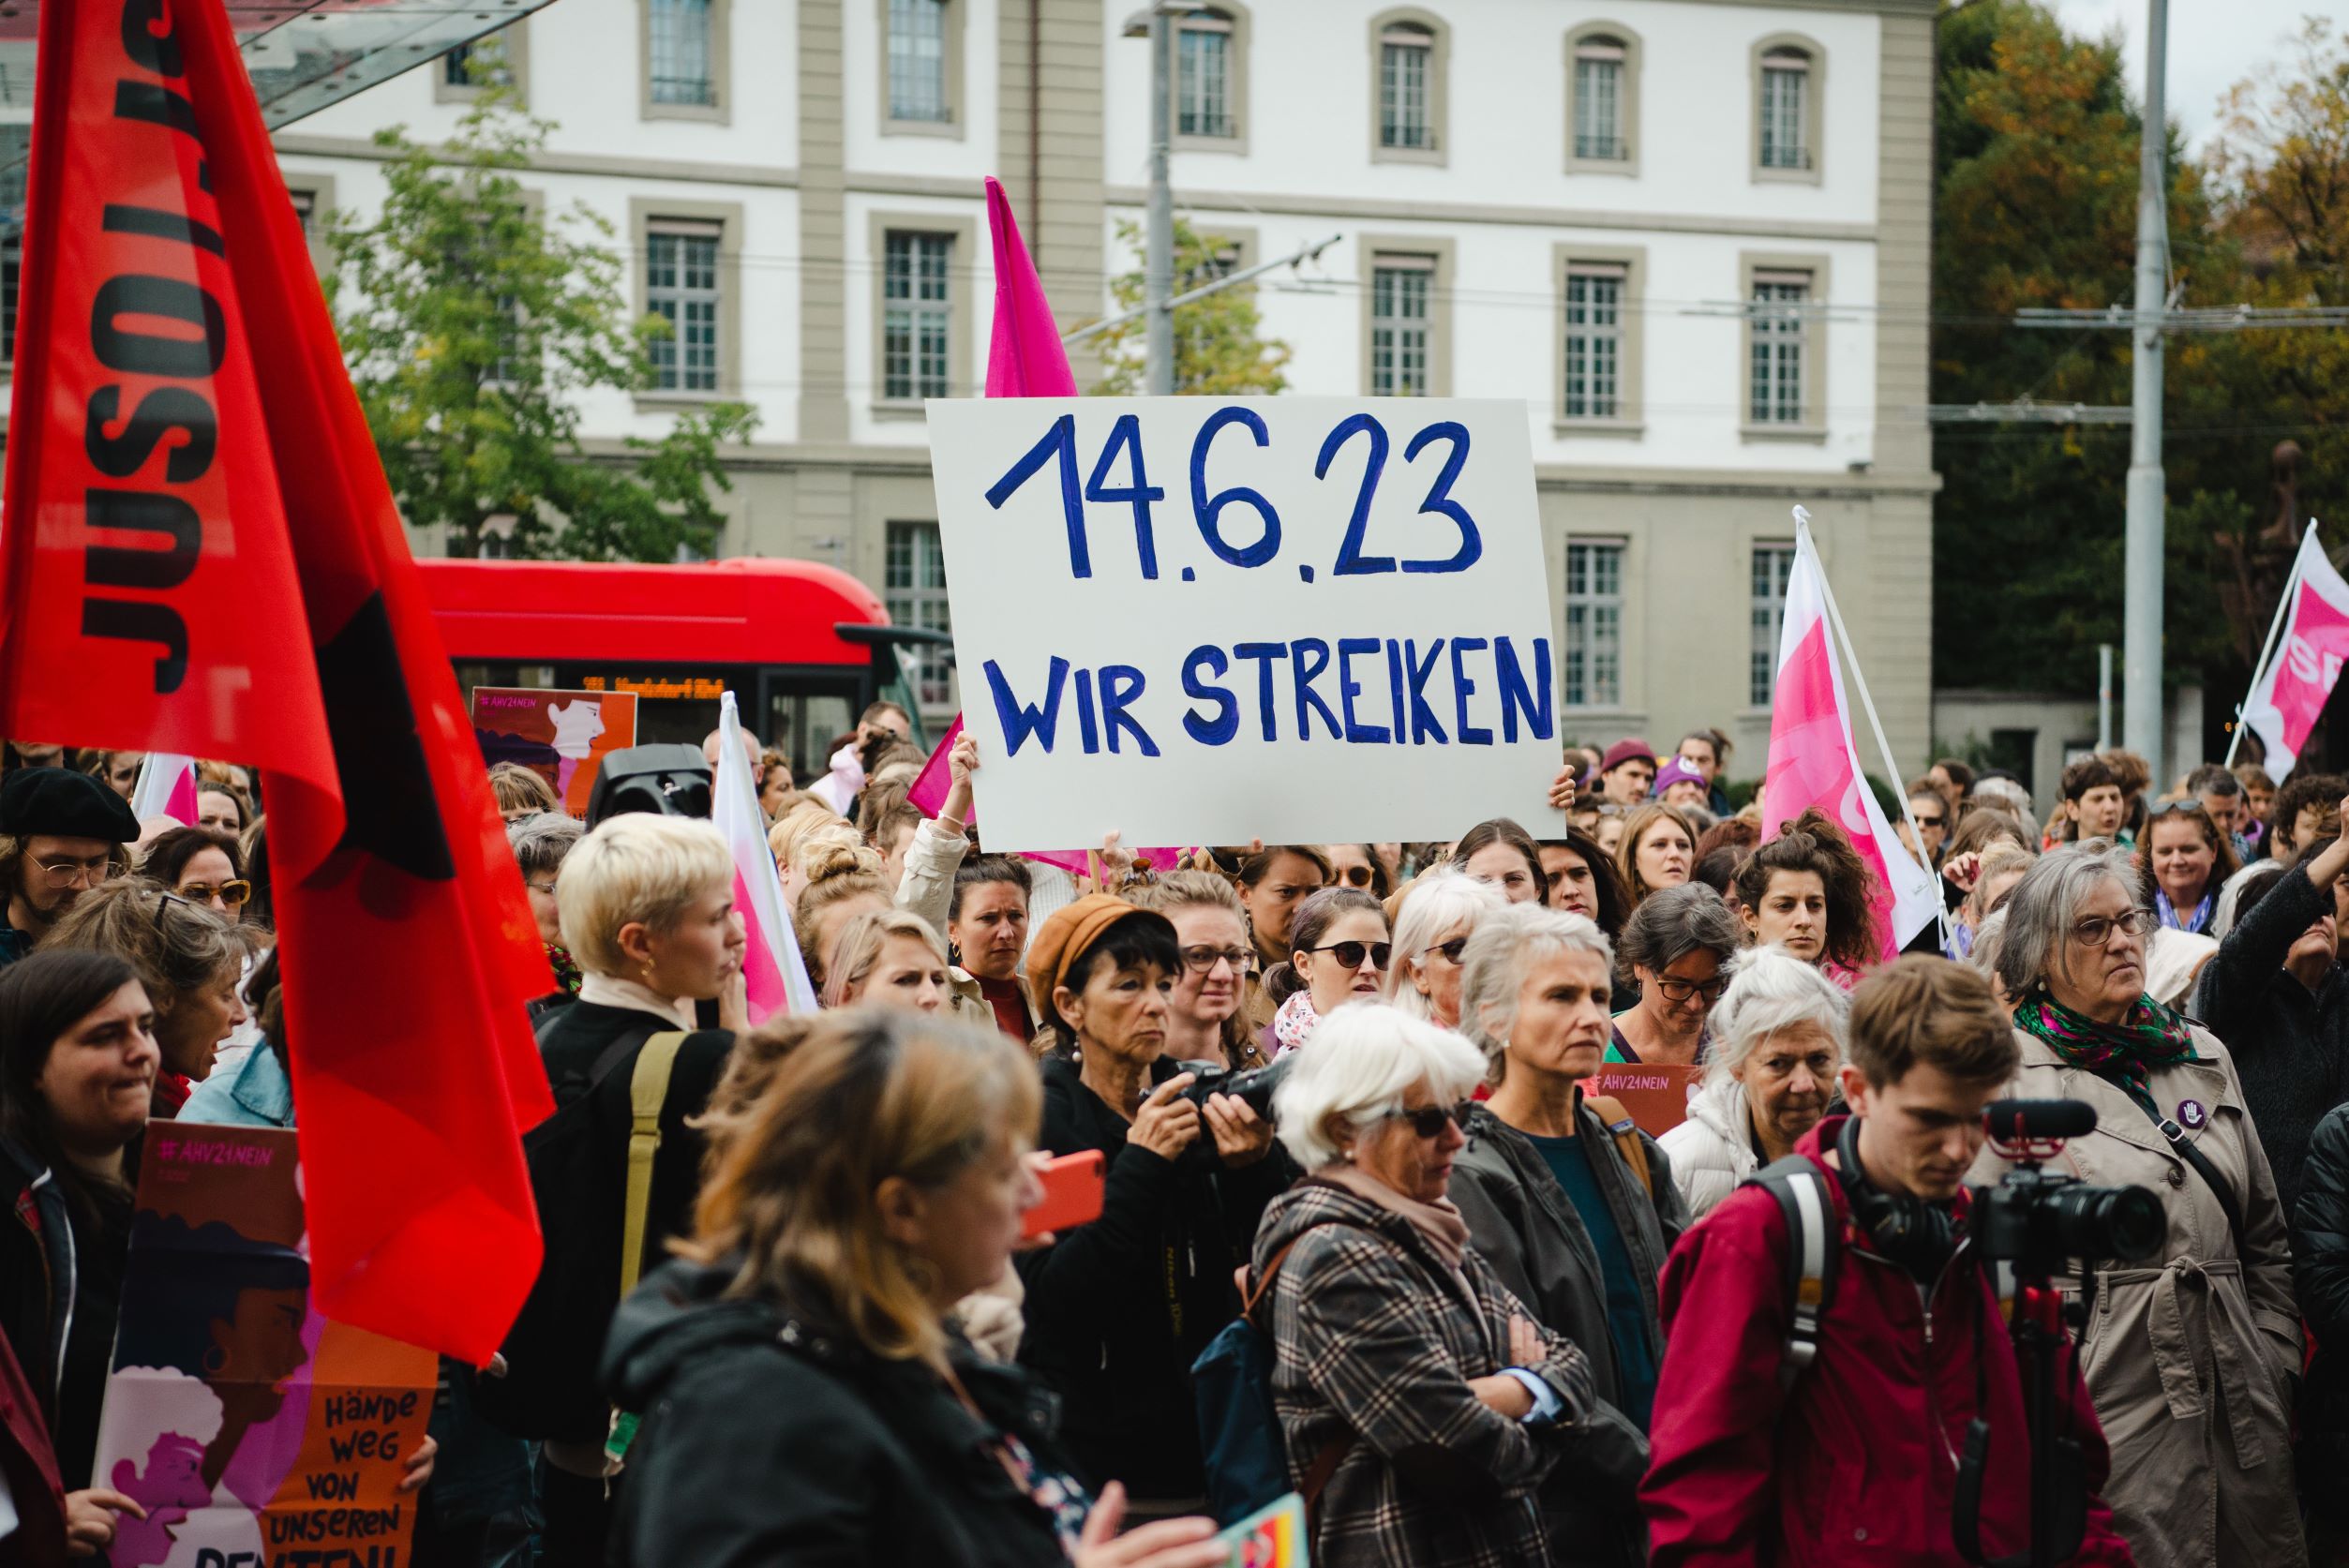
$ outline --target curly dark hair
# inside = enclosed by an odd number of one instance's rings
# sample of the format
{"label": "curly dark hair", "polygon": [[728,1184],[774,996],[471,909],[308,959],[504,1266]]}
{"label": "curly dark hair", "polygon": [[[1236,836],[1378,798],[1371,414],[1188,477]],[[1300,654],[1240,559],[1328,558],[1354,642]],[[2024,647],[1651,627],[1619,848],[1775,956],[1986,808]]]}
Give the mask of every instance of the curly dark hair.
{"label": "curly dark hair", "polygon": [[1747,910],[1760,910],[1772,878],[1779,872],[1809,872],[1819,877],[1826,894],[1828,918],[1823,958],[1855,970],[1877,962],[1881,954],[1881,936],[1871,896],[1872,874],[1838,824],[1815,806],[1758,848],[1741,866],[1734,881],[1739,900]]}

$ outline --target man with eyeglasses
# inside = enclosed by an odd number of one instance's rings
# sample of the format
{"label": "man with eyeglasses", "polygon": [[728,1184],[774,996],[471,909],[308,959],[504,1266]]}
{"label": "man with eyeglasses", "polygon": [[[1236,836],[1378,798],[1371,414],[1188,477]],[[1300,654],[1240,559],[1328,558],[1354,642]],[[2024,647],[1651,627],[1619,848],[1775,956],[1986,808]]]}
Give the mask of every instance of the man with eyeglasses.
{"label": "man with eyeglasses", "polygon": [[7,892],[7,920],[0,930],[0,965],[24,957],[81,891],[123,873],[127,860],[126,846],[139,839],[139,825],[127,803],[98,779],[60,768],[20,769],[0,782],[0,883]]}

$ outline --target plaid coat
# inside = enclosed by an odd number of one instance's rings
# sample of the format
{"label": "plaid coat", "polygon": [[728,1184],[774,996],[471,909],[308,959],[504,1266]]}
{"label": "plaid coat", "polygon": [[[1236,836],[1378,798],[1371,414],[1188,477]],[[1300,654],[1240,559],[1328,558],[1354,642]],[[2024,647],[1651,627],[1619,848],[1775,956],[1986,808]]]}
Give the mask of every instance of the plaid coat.
{"label": "plaid coat", "polygon": [[1408,1221],[1335,1185],[1308,1180],[1268,1207],[1253,1253],[1258,1272],[1292,1239],[1298,1240],[1274,1278],[1270,1327],[1276,1353],[1273,1388],[1293,1480],[1301,1481],[1330,1440],[1350,1434],[1354,1441],[1319,1498],[1311,1558],[1320,1568],[1537,1568],[1547,1562],[1546,1532],[1535,1492],[1558,1456],[1555,1439],[1583,1421],[1593,1400],[1592,1371],[1580,1348],[1544,1329],[1549,1353],[1534,1371],[1563,1398],[1564,1409],[1555,1426],[1535,1428],[1502,1416],[1478,1401],[1466,1383],[1506,1366],[1510,1319],[1527,1312],[1472,1247],[1456,1275]]}

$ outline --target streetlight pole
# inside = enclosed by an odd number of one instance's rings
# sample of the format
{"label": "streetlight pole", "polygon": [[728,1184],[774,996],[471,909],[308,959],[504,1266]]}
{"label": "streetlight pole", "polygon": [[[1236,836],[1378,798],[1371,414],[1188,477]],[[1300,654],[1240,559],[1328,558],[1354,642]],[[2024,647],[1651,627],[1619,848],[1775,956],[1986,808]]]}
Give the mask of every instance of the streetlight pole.
{"label": "streetlight pole", "polygon": [[1174,227],[1170,172],[1174,85],[1173,51],[1174,19],[1164,5],[1154,5],[1149,11],[1149,35],[1152,57],[1150,180],[1145,260],[1146,390],[1150,396],[1172,396],[1175,389],[1174,338],[1171,304],[1174,277]]}
{"label": "streetlight pole", "polygon": [[2141,145],[2135,291],[2132,458],[2126,480],[2124,682],[2123,742],[2150,762],[2156,779],[2167,778],[2163,755],[2162,667],[2163,664],[2164,478],[2162,463],[2163,313],[2167,292],[2165,184],[2165,109],[2166,0],[2148,0],[2147,67]]}

